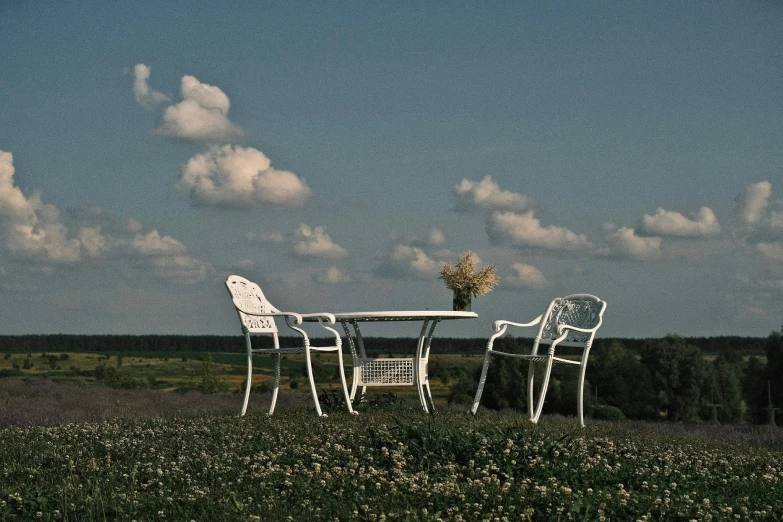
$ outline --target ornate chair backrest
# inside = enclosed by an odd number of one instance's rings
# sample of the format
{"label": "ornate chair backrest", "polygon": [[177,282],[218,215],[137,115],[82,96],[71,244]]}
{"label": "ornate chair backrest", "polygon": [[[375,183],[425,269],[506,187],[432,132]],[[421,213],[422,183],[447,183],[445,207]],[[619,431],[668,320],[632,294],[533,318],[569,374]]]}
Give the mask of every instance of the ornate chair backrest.
{"label": "ornate chair backrest", "polygon": [[[564,333],[558,331],[560,326],[571,326],[590,330],[600,324],[603,312],[606,306],[605,302],[594,296],[586,294],[576,294],[554,299],[550,304],[543,318],[539,332],[540,343],[550,344]],[[569,330],[567,337],[558,344],[562,346],[572,346],[583,347],[592,342],[595,332],[587,333]]]}
{"label": "ornate chair backrest", "polygon": [[[258,285],[239,276],[231,275],[226,279],[226,285],[234,303],[235,307],[239,306],[243,309],[253,312],[263,313],[272,312],[279,312],[266,299],[263,293]],[[237,308],[237,312],[243,326],[251,333],[269,333],[276,334],[278,330],[273,317],[261,317],[249,315],[244,313]]]}

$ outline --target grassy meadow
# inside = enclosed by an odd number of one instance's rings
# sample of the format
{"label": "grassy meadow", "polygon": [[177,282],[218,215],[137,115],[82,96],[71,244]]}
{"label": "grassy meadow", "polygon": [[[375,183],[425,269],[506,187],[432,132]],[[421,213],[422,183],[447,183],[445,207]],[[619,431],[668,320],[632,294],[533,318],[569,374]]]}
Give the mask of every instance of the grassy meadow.
{"label": "grassy meadow", "polygon": [[[435,354],[431,359],[432,385],[438,410],[434,415],[422,414],[414,388],[371,389],[357,416],[347,414],[336,401],[336,358],[325,355],[315,361],[328,418],[316,418],[310,401],[301,357],[291,356],[282,362],[282,391],[274,417],[265,416],[274,359],[258,356],[248,416],[237,418],[245,375],[244,355],[226,354],[137,352],[120,354],[86,353],[41,353],[0,356],[0,515],[0,520],[239,520],[243,521],[298,520],[783,520],[783,434],[775,427],[692,425],[644,421],[606,422],[592,420],[581,430],[574,419],[546,415],[538,425],[529,424],[519,413],[482,411],[475,417],[465,414],[466,406],[445,404],[450,370],[478,366],[482,358]],[[217,385],[218,393],[200,393],[205,380]],[[106,387],[109,373],[127,386]]]}
{"label": "grassy meadow", "polygon": [[780,520],[783,509],[783,454],[758,445],[713,439],[692,433],[675,433],[597,422],[579,430],[571,419],[547,418],[536,427],[509,413],[484,413],[475,418],[460,412],[442,412],[431,416],[408,409],[364,410],[357,417],[337,411],[319,419],[310,411],[283,410],[270,418],[257,413],[241,418],[229,413],[69,424],[52,427],[14,427],[1,430],[0,520],[14,520],[392,520]]}

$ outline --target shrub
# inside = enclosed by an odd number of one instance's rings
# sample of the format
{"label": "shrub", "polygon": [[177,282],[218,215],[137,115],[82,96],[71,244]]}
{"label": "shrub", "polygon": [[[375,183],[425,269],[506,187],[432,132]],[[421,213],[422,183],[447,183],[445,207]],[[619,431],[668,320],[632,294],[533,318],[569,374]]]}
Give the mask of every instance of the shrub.
{"label": "shrub", "polygon": [[599,420],[618,421],[625,420],[625,416],[623,412],[618,408],[614,406],[607,406],[605,405],[596,407],[593,412],[593,418]]}

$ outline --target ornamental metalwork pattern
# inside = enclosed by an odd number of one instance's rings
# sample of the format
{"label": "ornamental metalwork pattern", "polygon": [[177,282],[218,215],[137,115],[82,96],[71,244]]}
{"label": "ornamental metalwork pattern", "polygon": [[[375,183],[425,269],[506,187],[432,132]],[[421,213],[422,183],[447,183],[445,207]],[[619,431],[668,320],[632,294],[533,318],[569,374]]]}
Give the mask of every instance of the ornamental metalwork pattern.
{"label": "ornamental metalwork pattern", "polygon": [[[594,328],[599,323],[600,302],[592,300],[574,298],[570,299],[556,299],[550,312],[545,321],[541,334],[541,339],[553,340],[559,337],[562,333],[557,331],[560,326],[569,326],[586,329]],[[586,343],[590,337],[589,333],[569,331],[569,335],[564,340],[565,342]]]}
{"label": "ornamental metalwork pattern", "polygon": [[[265,298],[260,288],[256,284],[247,282],[237,281],[233,281],[229,289],[235,303],[243,309],[257,313],[268,313],[276,311]],[[278,330],[272,317],[262,317],[251,315],[238,311],[242,323],[250,332],[257,333],[276,333]]]}

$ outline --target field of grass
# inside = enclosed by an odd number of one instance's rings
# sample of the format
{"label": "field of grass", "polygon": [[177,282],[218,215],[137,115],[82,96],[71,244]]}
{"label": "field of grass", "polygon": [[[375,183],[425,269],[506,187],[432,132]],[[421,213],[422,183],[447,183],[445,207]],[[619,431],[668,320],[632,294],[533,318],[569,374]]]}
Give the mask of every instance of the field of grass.
{"label": "field of grass", "polygon": [[312,411],[281,411],[270,418],[258,413],[242,418],[227,414],[67,424],[54,427],[19,427],[0,430],[0,520],[21,520],[465,520],[781,520],[783,512],[783,453],[753,444],[706,438],[697,434],[664,432],[626,425],[594,422],[580,430],[571,419],[548,418],[536,427],[520,420],[519,414],[487,413],[474,417],[451,411],[429,416],[409,409],[365,410],[355,417],[335,410],[328,418],[317,418]]}

